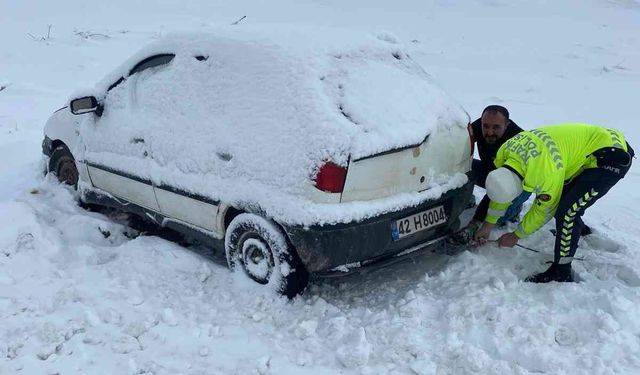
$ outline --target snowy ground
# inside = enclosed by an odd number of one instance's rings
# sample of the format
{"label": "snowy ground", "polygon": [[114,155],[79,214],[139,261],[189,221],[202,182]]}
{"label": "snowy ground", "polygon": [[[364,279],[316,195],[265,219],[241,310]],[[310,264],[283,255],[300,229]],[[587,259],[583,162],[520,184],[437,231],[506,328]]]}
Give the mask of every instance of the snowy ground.
{"label": "snowy ground", "polygon": [[453,256],[439,255],[348,279],[315,282],[303,297],[288,302],[234,278],[223,265],[157,236],[140,236],[134,239],[118,217],[86,211],[76,206],[73,192],[40,175],[42,128],[49,113],[62,106],[74,88],[90,86],[141,46],[171,30],[230,23],[247,14],[245,22],[315,24],[391,32],[404,42],[408,50],[475,118],[486,104],[503,103],[525,129],[563,121],[583,121],[620,128],[638,150],[640,143],[637,100],[640,83],[640,2],[636,0],[468,1],[464,5],[451,1],[297,1],[112,1],[92,4],[85,1],[1,0],[0,13],[0,207],[0,374],[228,374],[378,373],[461,374],[547,373],[552,374],[616,373],[635,374],[640,370],[640,223],[637,167],[584,217],[596,234],[583,240],[574,267],[582,282],[568,285],[533,285],[520,282],[526,275],[544,268],[551,255],[553,238],[546,228],[522,243],[543,253],[485,247]]}

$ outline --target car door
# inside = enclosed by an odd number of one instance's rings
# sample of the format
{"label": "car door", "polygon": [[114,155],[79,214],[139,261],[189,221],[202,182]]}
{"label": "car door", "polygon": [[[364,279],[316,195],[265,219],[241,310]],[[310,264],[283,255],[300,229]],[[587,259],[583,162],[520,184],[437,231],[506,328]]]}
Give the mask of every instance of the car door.
{"label": "car door", "polygon": [[136,89],[138,78],[144,74],[152,74],[171,63],[174,54],[160,54],[142,60],[131,69],[127,77],[118,79],[108,89],[103,102],[103,113],[83,134],[86,147],[85,160],[92,184],[96,187],[117,197],[154,211],[159,212],[160,208],[154,192],[152,178],[152,162],[147,137],[149,129],[143,126],[137,106],[138,96],[146,94]]}
{"label": "car door", "polygon": [[[206,70],[205,61],[197,56],[184,56],[178,55],[172,66],[155,74],[144,71],[136,78],[134,93],[136,114],[144,119],[145,139],[155,195],[160,213],[170,220],[204,229],[215,236],[220,237],[217,223],[218,201],[206,195],[207,191],[199,188],[203,164],[197,161],[203,158],[202,152],[193,147],[199,136],[189,124],[206,118],[206,102],[202,106],[203,112],[198,112],[198,100],[186,98],[183,91],[192,91],[203,80],[194,75],[194,69]],[[205,70],[199,73],[206,74]]]}

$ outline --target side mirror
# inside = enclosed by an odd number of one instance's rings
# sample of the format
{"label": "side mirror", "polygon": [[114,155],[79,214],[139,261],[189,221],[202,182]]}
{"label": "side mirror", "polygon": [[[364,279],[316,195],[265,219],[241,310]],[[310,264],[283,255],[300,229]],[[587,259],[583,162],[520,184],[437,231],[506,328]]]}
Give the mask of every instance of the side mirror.
{"label": "side mirror", "polygon": [[99,117],[102,112],[102,107],[98,103],[97,99],[93,96],[84,97],[71,100],[70,104],[70,108],[71,112],[75,115],[86,114],[84,113],[95,112]]}

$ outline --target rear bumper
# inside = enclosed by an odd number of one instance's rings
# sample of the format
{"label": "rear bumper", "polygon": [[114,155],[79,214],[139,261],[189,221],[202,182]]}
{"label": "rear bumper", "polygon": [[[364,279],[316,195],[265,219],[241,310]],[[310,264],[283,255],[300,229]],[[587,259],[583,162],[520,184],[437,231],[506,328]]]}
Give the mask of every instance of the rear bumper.
{"label": "rear bumper", "polygon": [[[446,193],[438,199],[427,201],[417,206],[385,214],[362,221],[343,224],[305,227],[295,226],[283,226],[307,270],[319,276],[327,276],[345,274],[355,269],[377,265],[378,266],[396,262],[415,253],[438,247],[453,231],[457,230],[459,216],[466,206],[473,191],[473,183],[470,179],[464,186]],[[391,232],[391,223],[397,220],[443,204],[448,217],[446,222],[437,226],[394,241]]]}

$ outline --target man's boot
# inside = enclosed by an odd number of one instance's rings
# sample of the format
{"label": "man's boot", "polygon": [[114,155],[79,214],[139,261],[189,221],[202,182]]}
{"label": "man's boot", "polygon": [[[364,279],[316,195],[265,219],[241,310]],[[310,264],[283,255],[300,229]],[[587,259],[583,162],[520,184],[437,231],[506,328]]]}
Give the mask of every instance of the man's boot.
{"label": "man's boot", "polygon": [[572,275],[571,264],[561,264],[553,263],[545,272],[541,273],[534,274],[526,278],[524,282],[543,283],[547,283],[552,281],[563,282],[573,282],[574,280]]}
{"label": "man's boot", "polygon": [[[590,235],[594,232],[592,230],[588,225],[584,224],[583,225],[581,229],[581,235],[582,237]],[[550,229],[550,231],[555,237],[557,234],[557,230],[555,229]]]}

